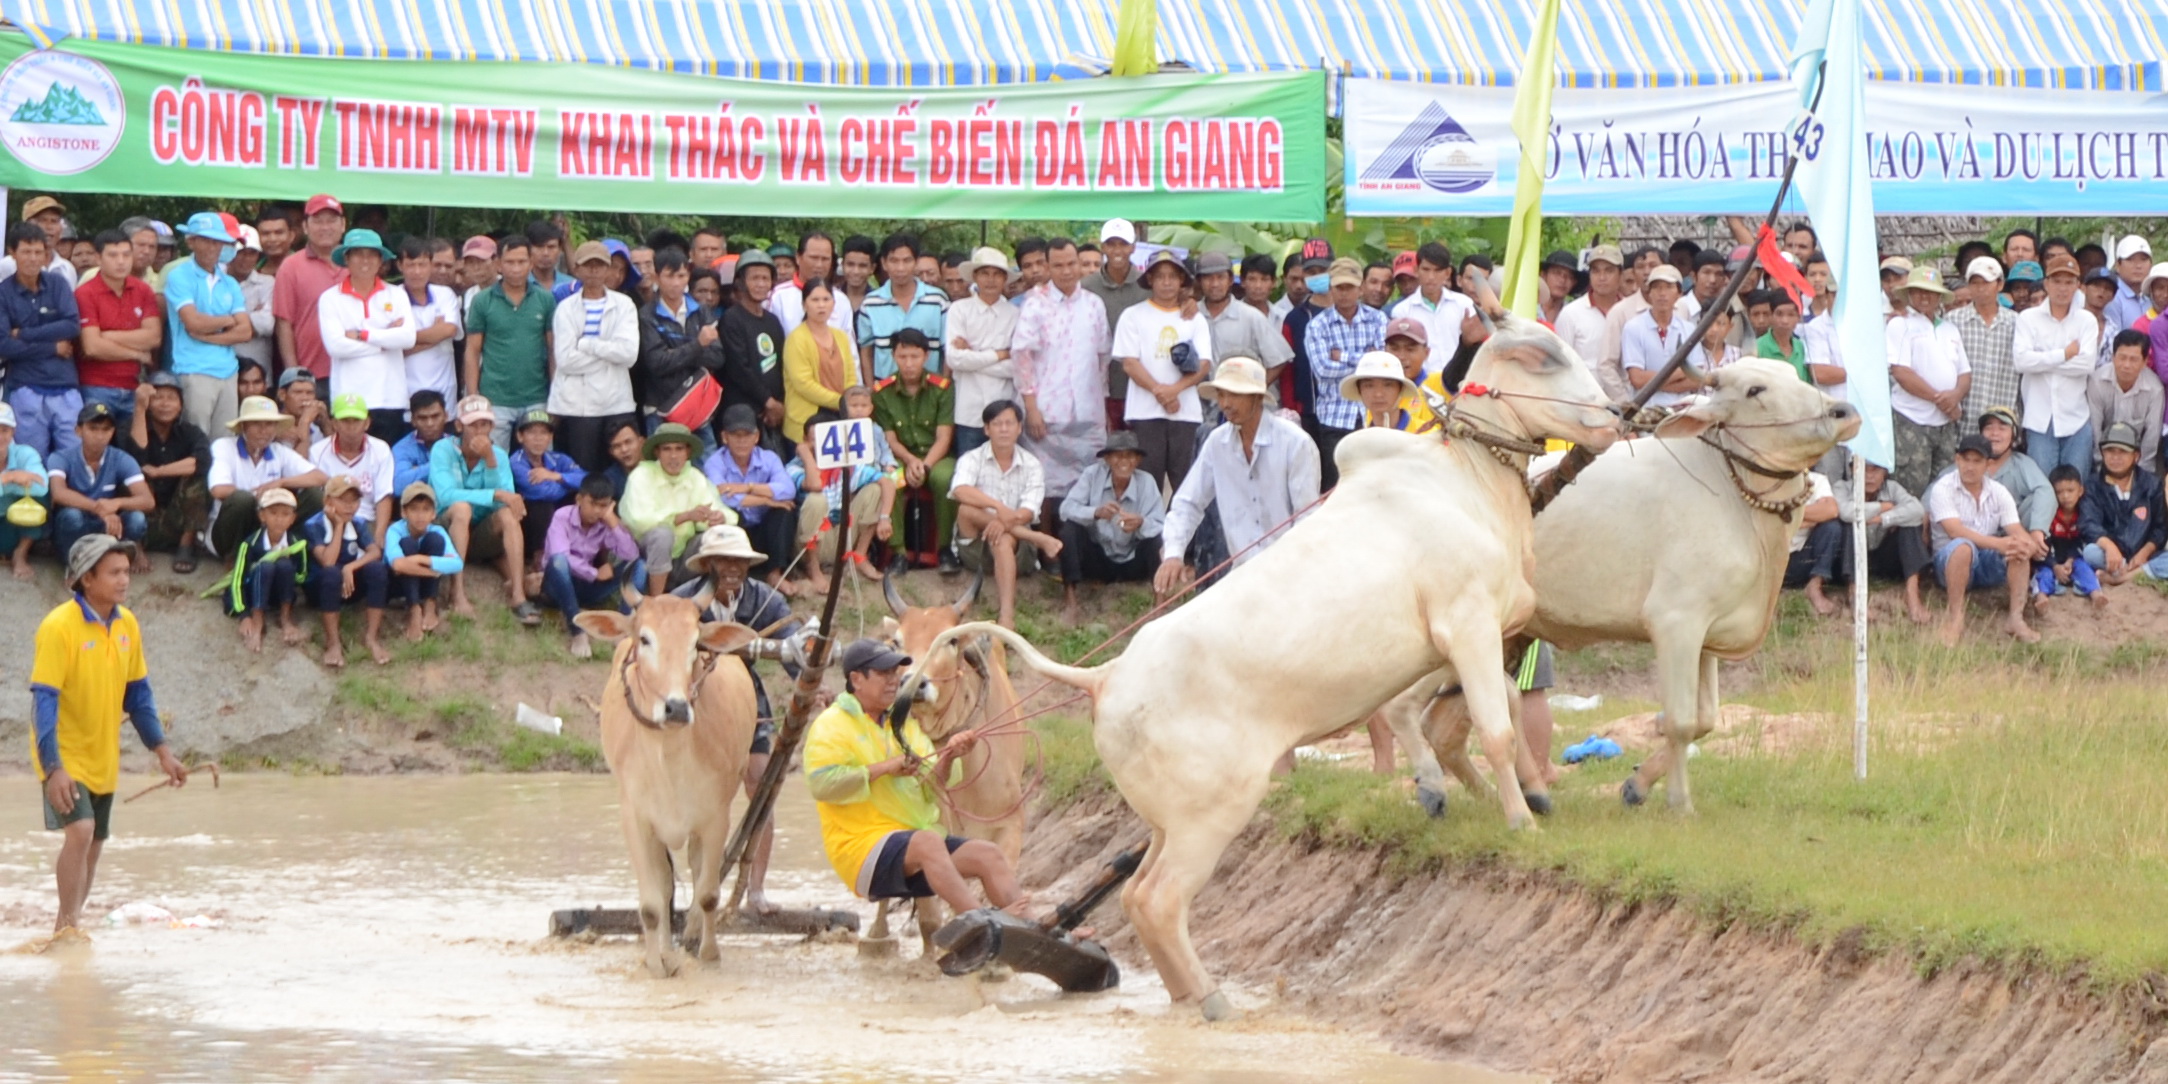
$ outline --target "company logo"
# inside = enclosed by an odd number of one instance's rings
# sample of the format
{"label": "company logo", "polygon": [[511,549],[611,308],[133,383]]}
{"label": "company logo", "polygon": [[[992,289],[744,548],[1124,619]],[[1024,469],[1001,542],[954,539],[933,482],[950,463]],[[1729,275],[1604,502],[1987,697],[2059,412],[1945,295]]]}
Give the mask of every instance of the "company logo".
{"label": "company logo", "polygon": [[1364,187],[1390,188],[1393,182],[1419,181],[1424,186],[1450,194],[1469,194],[1491,183],[1496,174],[1496,161],[1490,150],[1463,129],[1438,103],[1430,102],[1380,154],[1360,177]]}
{"label": "company logo", "polygon": [[54,176],[81,173],[98,165],[118,146],[125,124],[125,101],[119,84],[101,63],[54,49],[25,54],[0,73],[0,144],[31,169]]}

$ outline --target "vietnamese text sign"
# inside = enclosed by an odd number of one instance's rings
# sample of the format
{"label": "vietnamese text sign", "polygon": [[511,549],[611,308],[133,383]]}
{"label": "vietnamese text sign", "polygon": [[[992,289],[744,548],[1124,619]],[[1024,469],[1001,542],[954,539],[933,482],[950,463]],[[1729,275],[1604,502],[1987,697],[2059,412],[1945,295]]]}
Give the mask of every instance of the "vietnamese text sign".
{"label": "vietnamese text sign", "polygon": [[[1877,213],[2097,215],[2156,213],[2168,171],[2168,115],[2154,95],[2104,91],[2019,89],[1868,81],[1865,144]],[[1800,116],[1797,94],[1789,82],[1647,89],[1559,89],[1554,93],[1543,209],[1552,214],[1765,213],[1792,153],[1791,132]],[[1475,88],[1349,79],[1346,92],[1346,192],[1350,215],[1504,215],[1511,211],[1518,153],[1510,125],[1512,88]]]}
{"label": "vietnamese text sign", "polygon": [[849,88],[719,79],[591,65],[348,60],[248,55],[80,41],[43,51],[13,37],[0,42],[0,183],[21,187],[168,195],[297,199],[324,190],[355,202],[666,212],[887,217],[1190,218],[1312,222],[1323,216],[1324,78],[1322,74],[1168,76],[969,88]]}

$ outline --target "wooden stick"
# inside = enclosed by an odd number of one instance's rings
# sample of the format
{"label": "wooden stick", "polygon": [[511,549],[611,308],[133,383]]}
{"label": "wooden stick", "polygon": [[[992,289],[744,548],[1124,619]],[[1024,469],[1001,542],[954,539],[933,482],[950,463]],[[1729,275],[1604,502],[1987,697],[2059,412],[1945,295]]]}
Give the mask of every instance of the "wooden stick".
{"label": "wooden stick", "polygon": [[[128,804],[157,790],[174,785],[172,779],[165,779],[123,800],[123,804]],[[189,770],[191,773],[208,770],[211,776],[214,790],[218,789],[220,784],[219,766],[214,761]]]}

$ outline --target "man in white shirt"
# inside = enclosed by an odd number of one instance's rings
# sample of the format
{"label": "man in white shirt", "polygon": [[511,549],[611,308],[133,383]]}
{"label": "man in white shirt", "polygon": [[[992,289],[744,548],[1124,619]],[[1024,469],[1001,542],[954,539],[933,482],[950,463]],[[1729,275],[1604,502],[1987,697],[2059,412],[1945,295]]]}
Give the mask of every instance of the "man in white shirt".
{"label": "man in white shirt", "polygon": [[1908,271],[1903,292],[1906,308],[1885,324],[1886,353],[1892,379],[1891,402],[1896,464],[1889,474],[1907,491],[1924,493],[1930,482],[1952,462],[1957,442],[1961,406],[1971,382],[1969,363],[1957,330],[1946,321],[1924,314],[1939,313],[1949,292],[1942,284],[1940,271],[1929,263]]}
{"label": "man in white shirt", "polygon": [[1628,390],[1621,377],[1604,366],[1602,356],[1608,314],[1620,299],[1620,283],[1624,257],[1616,245],[1597,245],[1587,255],[1588,289],[1582,296],[1567,304],[1558,317],[1556,331],[1597,377],[1606,394],[1615,400],[1628,398]]}
{"label": "man in white shirt", "polygon": [[[794,276],[776,284],[765,303],[766,308],[778,318],[786,337],[804,321],[803,292],[805,284],[817,280],[826,280],[833,287],[838,285],[834,278],[836,253],[834,240],[826,233],[814,232],[802,236],[796,259]],[[844,291],[839,288],[833,290],[835,304],[827,323],[848,336],[854,334],[853,307]],[[696,262],[695,267],[708,266]]]}
{"label": "man in white shirt", "polygon": [[209,513],[210,528],[205,532],[206,549],[213,556],[231,556],[236,546],[258,526],[256,496],[273,487],[286,489],[300,496],[300,508],[312,514],[321,504],[320,488],[326,479],[325,473],[285,443],[275,439],[279,430],[293,423],[268,397],[251,396],[240,402],[236,418],[226,426],[234,435],[213,441],[207,483],[213,503]]}
{"label": "man in white shirt", "polygon": [[1785,589],[1803,588],[1810,605],[1817,615],[1826,617],[1835,613],[1837,604],[1824,594],[1823,586],[1839,576],[1848,535],[1839,516],[1839,503],[1828,478],[1818,471],[1810,471],[1805,475],[1808,486],[1808,500],[1801,510],[1801,521],[1793,531],[1789,544],[1790,555],[1782,583]]}
{"label": "man in white shirt", "polygon": [[1944,645],[1954,647],[1962,639],[1967,591],[1972,587],[2006,587],[2008,596],[2007,632],[2020,641],[2037,642],[2040,636],[2025,623],[2022,613],[2029,588],[2033,539],[2024,531],[2017,505],[2006,488],[1987,476],[1991,450],[1987,439],[1975,433],[1957,444],[1954,470],[1936,481],[1925,496],[1936,574],[1948,593],[1946,617],[1940,634]]}
{"label": "man in white shirt", "polygon": [[1465,295],[1446,287],[1452,276],[1452,256],[1444,244],[1434,241],[1423,244],[1416,252],[1416,276],[1419,289],[1390,308],[1388,315],[1391,319],[1408,318],[1419,320],[1425,325],[1431,351],[1423,367],[1425,377],[1436,375],[1449,363],[1459,348],[1462,322],[1477,311],[1473,301]]}
{"label": "man in white shirt", "polygon": [[1197,388],[1209,374],[1215,356],[1207,318],[1201,312],[1184,316],[1182,293],[1191,280],[1188,270],[1171,250],[1155,250],[1144,270],[1143,280],[1150,293],[1145,301],[1122,312],[1112,339],[1112,357],[1128,378],[1124,417],[1139,439],[1145,456],[1144,469],[1166,488],[1177,488],[1190,469],[1195,449],[1195,434],[1202,417]]}
{"label": "man in white shirt", "polygon": [[[1676,308],[1681,291],[1681,277],[1675,266],[1659,264],[1647,271],[1643,291],[1650,308],[1628,320],[1621,329],[1620,343],[1622,371],[1633,388],[1637,390],[1648,384],[1692,335],[1695,323]],[[1647,401],[1650,406],[1672,406],[1699,389],[1699,382],[1684,367],[1673,372],[1662,388]]]}
{"label": "man in white shirt", "polygon": [[[1622,337],[1625,323],[1646,310],[1650,304],[1644,289],[1648,281],[1648,272],[1666,263],[1662,252],[1652,247],[1644,246],[1631,255],[1629,264],[1621,275],[1621,299],[1606,316],[1603,344],[1599,353],[1603,367],[1620,388],[1631,390],[1622,371]],[[1684,291],[1682,274],[1679,284],[1682,295]],[[1599,382],[1606,378],[1599,372]]]}
{"label": "man in white shirt", "polygon": [[2071,255],[2059,252],[2046,261],[2046,303],[2020,313],[2016,318],[2011,361],[2020,381],[2022,416],[2027,435],[2027,453],[2043,471],[2052,471],[2057,464],[2068,464],[2082,473],[2091,470],[2094,451],[2087,390],[2099,353],[2100,328],[2094,316],[2076,300],[2080,267]]}
{"label": "man in white shirt", "polygon": [[407,399],[405,354],[416,342],[415,322],[404,291],[387,284],[379,273],[392,255],[373,230],[355,229],[331,252],[331,263],[346,269],[346,276],[316,300],[317,324],[323,346],[330,359],[332,394],[359,394],[371,413],[371,433],[388,442],[403,437]]}
{"label": "man in white shirt", "polygon": [[1233,565],[1240,566],[1290,527],[1297,513],[1306,512],[1319,499],[1321,463],[1317,446],[1299,426],[1266,409],[1268,388],[1262,366],[1250,358],[1229,358],[1221,363],[1214,379],[1207,384],[1228,421],[1206,436],[1193,468],[1174,495],[1162,532],[1164,558],[1153,580],[1157,595],[1170,598],[1188,573],[1184,556],[1206,513],[1216,509]]}
{"label": "man in white shirt", "polygon": [[311,449],[310,462],[328,478],[344,476],[353,481],[362,499],[354,518],[367,536],[372,530],[375,544],[381,547],[393,516],[395,465],[390,445],[369,433],[369,413],[363,400],[354,393],[343,393],[335,397],[331,406],[331,435],[317,442]]}
{"label": "man in white shirt", "polygon": [[1033,528],[1046,497],[1045,477],[1038,459],[1018,445],[1023,431],[1023,410],[1015,401],[1003,399],[985,406],[980,419],[988,441],[960,458],[954,469],[948,494],[958,505],[955,534],[959,559],[965,567],[994,576],[999,622],[1004,627],[1013,628],[1016,584],[1019,570],[1057,559],[1064,545],[1058,538]]}
{"label": "man in white shirt", "polygon": [[241,285],[255,337],[234,347],[236,356],[243,362],[253,361],[269,373],[275,347],[274,335],[275,323],[271,301],[276,279],[260,270],[263,255],[260,235],[254,227],[242,225],[236,233],[237,247],[235,257],[228,265],[228,273]]}
{"label": "man in white shirt", "polygon": [[968,453],[987,441],[982,415],[987,406],[999,400],[1016,400],[1011,344],[1020,313],[1005,295],[1012,277],[1005,255],[992,247],[980,247],[959,269],[971,286],[971,293],[950,304],[945,330],[950,337],[947,355],[954,396],[955,446],[959,455]]}
{"label": "man in white shirt", "polygon": [[411,236],[401,246],[399,266],[403,279],[402,290],[408,302],[416,336],[414,344],[406,350],[404,364],[409,396],[421,390],[434,390],[449,400],[457,398],[457,364],[455,340],[463,333],[465,305],[453,287],[435,283],[437,250],[432,242]]}

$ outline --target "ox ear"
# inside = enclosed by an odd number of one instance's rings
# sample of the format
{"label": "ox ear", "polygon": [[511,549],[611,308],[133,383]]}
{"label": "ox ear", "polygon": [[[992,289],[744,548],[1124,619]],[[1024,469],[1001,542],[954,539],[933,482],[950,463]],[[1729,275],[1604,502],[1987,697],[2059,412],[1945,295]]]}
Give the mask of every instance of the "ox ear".
{"label": "ox ear", "polygon": [[1654,431],[1658,437],[1690,439],[1701,435],[1720,421],[1710,403],[1705,401],[1684,411],[1673,414],[1660,423]]}
{"label": "ox ear", "polygon": [[894,617],[883,617],[881,624],[881,638],[890,642],[897,642],[900,634],[900,622]]}
{"label": "ox ear", "polygon": [[747,626],[733,622],[710,622],[702,624],[699,643],[702,649],[713,652],[727,654],[738,650],[759,638],[758,631]]}
{"label": "ox ear", "polygon": [[633,616],[609,611],[597,611],[591,610],[582,612],[575,617],[573,624],[584,632],[605,642],[615,643],[629,635],[633,627]]}

